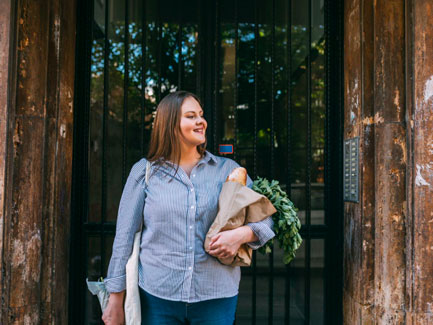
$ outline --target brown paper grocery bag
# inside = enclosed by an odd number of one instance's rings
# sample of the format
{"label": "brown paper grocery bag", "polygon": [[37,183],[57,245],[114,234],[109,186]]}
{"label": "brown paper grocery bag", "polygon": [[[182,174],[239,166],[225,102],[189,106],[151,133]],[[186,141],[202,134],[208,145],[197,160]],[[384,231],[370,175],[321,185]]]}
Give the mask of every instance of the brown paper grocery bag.
{"label": "brown paper grocery bag", "polygon": [[[212,237],[222,231],[235,229],[250,222],[258,222],[275,213],[277,211],[267,197],[256,192],[248,187],[236,182],[229,181],[223,184],[218,203],[218,213],[206,236],[204,247],[207,253],[209,250],[209,244]],[[239,249],[232,263],[228,264],[221,260],[220,262],[227,265],[236,266],[248,266],[251,264],[252,250],[247,244],[243,244]]]}

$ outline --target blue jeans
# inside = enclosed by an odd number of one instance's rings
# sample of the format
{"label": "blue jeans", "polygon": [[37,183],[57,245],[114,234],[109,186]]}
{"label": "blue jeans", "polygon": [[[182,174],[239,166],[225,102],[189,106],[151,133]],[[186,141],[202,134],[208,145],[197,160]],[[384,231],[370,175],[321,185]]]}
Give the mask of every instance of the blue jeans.
{"label": "blue jeans", "polygon": [[178,301],[171,301],[159,298],[152,295],[140,288],[140,296],[142,315],[142,324],[151,325],[163,324],[172,325],[178,324],[203,325],[233,325],[234,322],[238,296],[228,298],[214,299],[193,303],[189,303]]}

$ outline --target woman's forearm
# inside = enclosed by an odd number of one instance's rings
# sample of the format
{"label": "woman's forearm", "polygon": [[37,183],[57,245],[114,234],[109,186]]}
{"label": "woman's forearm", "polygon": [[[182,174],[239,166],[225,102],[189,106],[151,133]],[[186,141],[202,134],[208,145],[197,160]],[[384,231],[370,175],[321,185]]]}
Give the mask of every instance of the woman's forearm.
{"label": "woman's forearm", "polygon": [[241,242],[244,243],[254,242],[258,240],[258,238],[254,233],[250,227],[246,226],[243,226],[238,228],[240,233],[241,238]]}
{"label": "woman's forearm", "polygon": [[120,292],[114,293],[110,293],[109,301],[114,304],[118,305],[123,305],[124,300],[125,296],[125,290]]}

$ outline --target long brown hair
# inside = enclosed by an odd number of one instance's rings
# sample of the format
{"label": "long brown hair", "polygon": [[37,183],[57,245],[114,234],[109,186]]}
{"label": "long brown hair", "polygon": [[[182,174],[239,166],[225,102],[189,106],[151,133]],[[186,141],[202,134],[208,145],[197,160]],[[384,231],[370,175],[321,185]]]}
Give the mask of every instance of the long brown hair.
{"label": "long brown hair", "polygon": [[[175,174],[177,173],[181,157],[181,147],[180,140],[181,132],[180,128],[181,110],[181,106],[186,98],[191,97],[195,99],[202,108],[202,105],[199,99],[195,94],[185,91],[176,91],[165,96],[160,102],[157,108],[152,131],[147,160],[161,166],[165,164],[169,161],[177,165]],[[204,143],[196,147],[201,159],[204,156],[207,143],[207,138]]]}

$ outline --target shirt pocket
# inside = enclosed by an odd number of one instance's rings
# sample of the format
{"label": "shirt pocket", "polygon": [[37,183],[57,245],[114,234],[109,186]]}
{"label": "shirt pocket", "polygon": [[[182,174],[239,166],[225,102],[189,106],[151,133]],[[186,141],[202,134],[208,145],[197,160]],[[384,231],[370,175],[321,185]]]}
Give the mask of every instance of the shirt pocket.
{"label": "shirt pocket", "polygon": [[156,177],[152,177],[149,182],[145,204],[144,213],[144,217],[145,223],[158,224],[158,225],[163,224],[184,218],[187,212],[188,192],[184,185],[174,178],[169,184],[167,178]]}
{"label": "shirt pocket", "polygon": [[200,209],[207,209],[211,211],[214,210],[216,213],[218,206],[218,200],[222,185],[222,182],[214,181],[216,182],[208,182],[202,185],[197,188],[197,207]]}

